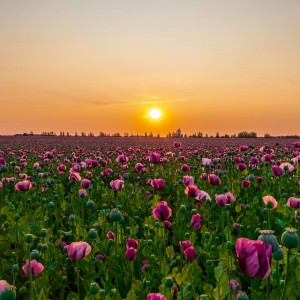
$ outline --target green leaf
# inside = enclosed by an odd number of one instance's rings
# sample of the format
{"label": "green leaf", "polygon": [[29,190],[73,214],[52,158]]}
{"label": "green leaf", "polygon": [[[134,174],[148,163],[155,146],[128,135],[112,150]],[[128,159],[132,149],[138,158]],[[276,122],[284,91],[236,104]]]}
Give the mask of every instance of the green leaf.
{"label": "green leaf", "polygon": [[170,257],[168,258],[173,259],[175,255],[174,247],[171,245],[172,246],[168,246],[166,249],[166,253],[167,257]]}
{"label": "green leaf", "polygon": [[189,283],[185,285],[183,289],[183,299],[191,299],[193,296],[193,287],[191,283]]}

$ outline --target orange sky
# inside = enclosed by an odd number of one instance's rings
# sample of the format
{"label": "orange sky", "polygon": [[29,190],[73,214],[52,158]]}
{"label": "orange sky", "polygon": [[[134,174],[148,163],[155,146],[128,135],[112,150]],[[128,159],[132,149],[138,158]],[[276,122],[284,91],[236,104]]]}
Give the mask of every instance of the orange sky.
{"label": "orange sky", "polygon": [[[298,123],[300,108],[300,1],[259,0],[251,1],[228,0],[224,1],[172,0],[157,1],[143,0],[109,1],[89,0],[90,1],[66,0],[57,1],[20,0],[16,1],[0,1],[0,105],[1,119],[0,134],[50,131],[89,132],[130,133],[159,132],[163,135],[180,127],[184,133],[202,132],[211,135],[255,130],[260,136],[267,132],[274,135],[289,134],[300,134]],[[152,106],[163,110],[163,119],[155,122],[144,116]]]}

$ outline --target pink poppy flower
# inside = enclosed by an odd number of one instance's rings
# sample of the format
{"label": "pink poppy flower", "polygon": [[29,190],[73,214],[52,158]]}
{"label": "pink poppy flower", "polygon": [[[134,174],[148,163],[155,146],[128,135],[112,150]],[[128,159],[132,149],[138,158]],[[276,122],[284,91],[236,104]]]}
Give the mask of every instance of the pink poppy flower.
{"label": "pink poppy flower", "polygon": [[272,208],[269,209],[274,210],[277,208],[278,203],[274,197],[272,196],[265,196],[263,197],[263,201],[267,206],[269,202],[272,203]]}
{"label": "pink poppy flower", "polygon": [[187,241],[180,241],[179,243],[183,251],[184,251],[191,246],[192,246],[192,244],[190,240],[185,240]]}
{"label": "pink poppy flower", "polygon": [[186,186],[190,185],[194,185],[194,178],[191,176],[185,175],[187,176],[183,176],[183,182]]}
{"label": "pink poppy flower", "polygon": [[189,172],[190,171],[190,167],[186,164],[183,164],[181,167],[181,171],[185,172]]}
{"label": "pink poppy flower", "polygon": [[71,172],[69,176],[69,180],[72,181],[81,181],[81,177],[79,173],[77,172]]}
{"label": "pink poppy flower", "polygon": [[132,261],[136,259],[136,255],[137,251],[135,248],[131,247],[130,247],[126,249],[126,258],[127,260]]}
{"label": "pink poppy flower", "polygon": [[148,293],[147,296],[147,300],[167,300],[167,298],[163,295],[159,293]]}
{"label": "pink poppy flower", "polygon": [[152,214],[155,219],[160,221],[164,221],[168,219],[172,214],[172,210],[169,206],[168,208],[168,203],[164,201],[161,201],[157,204],[156,208],[153,209]]}
{"label": "pink poppy flower", "polygon": [[113,190],[117,191],[121,190],[124,186],[124,181],[122,180],[117,179],[117,180],[112,181],[111,180],[110,185]]}
{"label": "pink poppy flower", "polygon": [[149,158],[150,163],[155,164],[161,163],[160,162],[160,156],[159,154],[155,152],[151,152]]}
{"label": "pink poppy flower", "polygon": [[92,249],[90,245],[87,243],[82,241],[80,242],[73,242],[69,245],[65,247],[66,249],[70,260],[79,260],[85,257],[86,256],[90,253]]}
{"label": "pink poppy flower", "polygon": [[164,186],[165,181],[164,180],[159,178],[160,179],[150,179],[149,182],[152,187],[156,190],[161,190],[165,187]]}
{"label": "pink poppy flower", "polygon": [[208,158],[202,158],[202,165],[205,166],[210,166],[212,164],[212,160]]}
{"label": "pink poppy flower", "polygon": [[298,199],[300,198],[290,197],[287,202],[287,206],[288,206],[295,209],[299,209],[300,207],[300,199]]}
{"label": "pink poppy flower", "polygon": [[129,161],[128,157],[127,157],[123,154],[119,155],[116,159],[116,162],[123,163],[127,163]]}
{"label": "pink poppy flower", "polygon": [[193,229],[197,230],[201,228],[201,217],[199,213],[192,215],[191,221],[191,225]]}
{"label": "pink poppy flower", "polygon": [[277,166],[272,166],[271,170],[274,175],[277,176],[281,176],[283,173],[283,169]]}
{"label": "pink poppy flower", "polygon": [[196,198],[200,195],[200,191],[197,186],[193,185],[190,185],[186,187],[185,191],[184,191],[187,196],[189,197]]}
{"label": "pink poppy flower", "polygon": [[270,265],[272,257],[272,245],[264,243],[263,241],[257,240],[252,240],[245,238],[238,238],[236,242],[235,248],[241,270],[249,277],[255,277],[261,280],[265,279],[270,275],[271,269]]}
{"label": "pink poppy flower", "polygon": [[5,289],[5,287],[9,286],[10,285],[7,281],[3,280],[0,280],[0,296],[2,294]]}
{"label": "pink poppy flower", "polygon": [[29,267],[29,262],[30,261],[26,260],[26,263],[22,268],[24,272],[27,276],[30,276],[30,269],[33,270],[31,271],[33,276],[37,276],[38,275],[44,270],[44,266],[40,263],[35,260],[31,260],[30,263],[30,268]]}
{"label": "pink poppy flower", "polygon": [[185,258],[188,260],[195,260],[197,257],[197,255],[194,247],[192,246],[188,247],[184,252]]}
{"label": "pink poppy flower", "polygon": [[87,179],[83,179],[81,182],[82,189],[83,188],[89,188],[90,184],[91,186],[91,181]]}
{"label": "pink poppy flower", "polygon": [[88,194],[86,190],[82,189],[81,188],[78,192],[79,197],[84,198],[88,196]]}
{"label": "pink poppy flower", "polygon": [[31,189],[33,185],[32,184],[29,180],[23,180],[25,181],[20,181],[15,185],[15,189],[22,192],[27,191]]}
{"label": "pink poppy flower", "polygon": [[221,179],[216,175],[214,174],[210,174],[208,177],[208,182],[212,185],[221,185],[222,183]]}
{"label": "pink poppy flower", "polygon": [[138,240],[132,239],[133,238],[128,238],[126,246],[128,248],[133,247],[131,248],[137,249],[138,245]]}

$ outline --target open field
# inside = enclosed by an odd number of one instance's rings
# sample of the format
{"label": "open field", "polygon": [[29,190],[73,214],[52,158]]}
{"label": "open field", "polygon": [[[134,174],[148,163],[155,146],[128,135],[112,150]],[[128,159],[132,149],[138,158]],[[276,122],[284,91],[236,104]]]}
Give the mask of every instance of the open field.
{"label": "open field", "polygon": [[1,261],[0,276],[0,299],[114,299],[249,299],[296,299],[300,292],[299,230],[300,186],[300,141],[291,139],[221,139],[211,138],[193,139],[137,138],[59,137],[9,137],[1,136],[0,141],[0,239]]}

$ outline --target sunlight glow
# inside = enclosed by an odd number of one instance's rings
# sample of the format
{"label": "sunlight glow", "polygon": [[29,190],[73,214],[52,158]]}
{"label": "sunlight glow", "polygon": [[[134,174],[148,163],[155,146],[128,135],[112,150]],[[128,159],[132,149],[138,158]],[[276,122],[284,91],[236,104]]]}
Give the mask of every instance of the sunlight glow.
{"label": "sunlight glow", "polygon": [[149,115],[151,118],[156,120],[161,118],[162,114],[160,110],[156,108],[154,108],[150,110]]}

